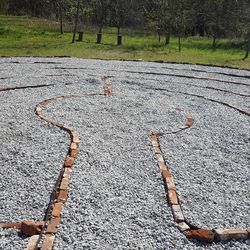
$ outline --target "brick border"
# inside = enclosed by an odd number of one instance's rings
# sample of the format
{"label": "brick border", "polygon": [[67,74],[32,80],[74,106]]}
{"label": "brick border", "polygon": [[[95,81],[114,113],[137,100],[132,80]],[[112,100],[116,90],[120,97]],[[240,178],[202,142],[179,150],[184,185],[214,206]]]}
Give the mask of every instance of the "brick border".
{"label": "brick border", "polygon": [[[162,177],[166,190],[168,203],[171,208],[173,218],[176,223],[179,230],[189,239],[194,239],[206,243],[212,243],[218,241],[239,240],[243,240],[250,239],[250,229],[207,229],[199,228],[190,224],[185,218],[181,207],[181,203],[178,196],[177,190],[174,183],[174,179],[167,165],[162,152],[159,139],[162,134],[156,132],[152,132],[151,137],[151,142],[154,154],[157,161],[158,166],[162,175]],[[186,115],[186,122],[178,131],[172,132],[175,134],[183,130],[190,128],[193,124],[193,119],[190,115]],[[182,111],[184,110],[178,109],[176,111]]]}

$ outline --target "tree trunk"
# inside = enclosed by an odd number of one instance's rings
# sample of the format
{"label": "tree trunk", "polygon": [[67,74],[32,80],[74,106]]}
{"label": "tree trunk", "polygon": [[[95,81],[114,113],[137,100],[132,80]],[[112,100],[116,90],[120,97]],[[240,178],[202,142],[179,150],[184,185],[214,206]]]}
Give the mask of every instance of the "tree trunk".
{"label": "tree trunk", "polygon": [[63,21],[62,6],[62,0],[61,0],[59,4],[59,10],[60,24],[60,33],[63,34]]}
{"label": "tree trunk", "polygon": [[77,28],[77,25],[79,13],[80,4],[80,0],[78,0],[77,9],[75,19],[74,33],[73,34],[72,43],[76,42],[75,41],[76,32]]}
{"label": "tree trunk", "polygon": [[214,50],[216,47],[216,38],[217,37],[213,36],[213,46],[212,44]]}
{"label": "tree trunk", "polygon": [[170,34],[168,34],[170,33],[166,34],[165,45],[169,45],[170,41]]}
{"label": "tree trunk", "polygon": [[101,44],[102,42],[102,31],[103,27],[101,25],[99,28],[99,33],[97,35],[97,44]]}
{"label": "tree trunk", "polygon": [[249,55],[250,44],[250,40],[246,42],[246,49],[245,47],[246,52],[244,57],[243,60],[247,59]]}
{"label": "tree trunk", "polygon": [[116,27],[118,28],[117,33],[118,31],[117,36],[117,45],[120,46],[122,45],[122,39],[121,30],[120,26]]}
{"label": "tree trunk", "polygon": [[161,41],[161,32],[160,28],[157,28],[158,40],[159,44]]}
{"label": "tree trunk", "polygon": [[178,42],[179,52],[181,52],[181,37],[179,33],[178,38]]}

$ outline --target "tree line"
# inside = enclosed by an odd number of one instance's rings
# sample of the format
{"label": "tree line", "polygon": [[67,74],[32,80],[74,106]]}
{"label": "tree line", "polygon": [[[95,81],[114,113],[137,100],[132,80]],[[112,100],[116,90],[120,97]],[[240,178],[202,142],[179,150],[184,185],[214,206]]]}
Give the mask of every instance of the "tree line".
{"label": "tree line", "polygon": [[101,37],[102,31],[105,26],[117,27],[117,34],[121,37],[121,31],[123,27],[140,28],[144,30],[149,30],[157,32],[159,41],[164,38],[165,43],[169,44],[172,35],[178,37],[179,45],[179,50],[181,50],[181,38],[188,36],[208,36],[213,38],[212,46],[215,48],[219,38],[239,39],[243,42],[246,50],[245,58],[248,57],[250,46],[250,0],[152,0],[4,0],[0,2],[0,11],[2,14],[17,15],[29,15],[35,17],[44,17],[58,20],[60,24],[60,32],[63,32],[63,22],[67,21],[71,21],[75,22],[75,31],[77,31],[77,22],[98,26],[98,31],[97,42],[101,43]]}

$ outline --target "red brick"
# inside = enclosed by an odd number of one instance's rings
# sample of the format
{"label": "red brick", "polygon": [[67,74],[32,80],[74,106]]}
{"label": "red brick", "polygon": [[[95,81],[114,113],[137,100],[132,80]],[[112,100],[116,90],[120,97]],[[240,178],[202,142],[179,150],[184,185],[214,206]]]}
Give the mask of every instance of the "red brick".
{"label": "red brick", "polygon": [[26,236],[31,236],[40,234],[41,231],[43,226],[43,223],[35,223],[32,221],[23,221],[21,224],[21,233]]}
{"label": "red brick", "polygon": [[78,145],[77,144],[73,142],[73,143],[70,144],[70,150],[74,150],[78,149]]}
{"label": "red brick", "polygon": [[64,171],[63,177],[69,178],[71,176],[72,172],[72,168],[66,167],[65,166]]}
{"label": "red brick", "polygon": [[161,171],[166,170],[167,170],[167,168],[164,162],[158,162],[158,165]]}
{"label": "red brick", "polygon": [[212,243],[214,241],[215,235],[211,230],[201,229],[197,229],[193,230],[190,230],[185,233],[186,237],[189,238],[194,239],[207,243]]}
{"label": "red brick", "polygon": [[60,186],[60,190],[67,190],[68,188],[68,178],[66,177],[64,177],[61,182]]}
{"label": "red brick", "polygon": [[230,240],[234,240],[232,239],[239,240],[244,240],[248,238],[248,234],[247,230],[239,229],[224,229],[226,230],[221,229],[218,229],[214,230],[217,239],[225,241]]}
{"label": "red brick", "polygon": [[74,158],[78,158],[77,157],[79,153],[79,149],[72,149],[74,150],[70,150],[70,157]]}
{"label": "red brick", "polygon": [[60,202],[61,201],[62,202],[66,202],[68,198],[68,190],[60,190],[58,194],[57,201]]}
{"label": "red brick", "polygon": [[155,154],[161,154],[161,151],[159,147],[154,147],[154,150]]}
{"label": "red brick", "polygon": [[176,222],[178,223],[181,222],[185,221],[185,219],[181,209],[180,205],[171,205],[172,211],[175,221]]}
{"label": "red brick", "polygon": [[191,127],[193,124],[193,118],[191,117],[187,117],[186,127],[187,125],[187,127]]}
{"label": "red brick", "polygon": [[74,159],[75,160],[73,157],[67,156],[66,160],[65,158],[64,166],[67,167],[72,167],[74,163]]}
{"label": "red brick", "polygon": [[190,228],[187,224],[186,222],[179,222],[178,225],[178,229],[182,232],[186,232],[184,231],[190,230]]}
{"label": "red brick", "polygon": [[0,223],[0,227],[4,229],[8,229],[13,228],[20,229],[21,227],[21,223],[15,222],[12,223],[12,222],[8,223]]}
{"label": "red brick", "polygon": [[33,235],[35,236],[31,236],[28,242],[28,244],[26,248],[24,249],[27,250],[34,250],[36,246],[39,239],[39,235]]}
{"label": "red brick", "polygon": [[79,141],[79,135],[78,137],[77,133],[73,132],[71,133],[72,137],[72,142],[75,143],[79,143],[80,139]]}
{"label": "red brick", "polygon": [[162,173],[162,177],[163,179],[170,178],[171,177],[171,173],[167,170],[163,170]]}
{"label": "red brick", "polygon": [[63,203],[59,202],[57,203],[55,203],[52,211],[52,216],[55,217],[60,217],[63,207]]}
{"label": "red brick", "polygon": [[57,218],[52,218],[47,227],[47,229],[46,233],[50,233],[49,234],[53,233],[53,234],[57,233],[59,225],[60,225],[60,221],[61,221],[60,217],[55,217]]}
{"label": "red brick", "polygon": [[166,183],[167,187],[168,190],[175,189],[176,189],[175,186],[174,182],[173,177],[168,177],[164,179],[165,183]]}
{"label": "red brick", "polygon": [[179,203],[177,194],[175,190],[171,189],[172,190],[168,190],[168,201],[170,205],[178,205]]}
{"label": "red brick", "polygon": [[50,234],[46,234],[43,244],[41,248],[41,250],[51,250],[53,249],[54,239],[55,241],[55,236]]}

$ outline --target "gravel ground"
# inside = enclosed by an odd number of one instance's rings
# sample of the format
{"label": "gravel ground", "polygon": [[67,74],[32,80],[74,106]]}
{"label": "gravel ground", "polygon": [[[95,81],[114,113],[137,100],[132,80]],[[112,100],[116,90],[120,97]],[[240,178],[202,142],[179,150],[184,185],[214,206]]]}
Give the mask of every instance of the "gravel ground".
{"label": "gravel ground", "polygon": [[[63,95],[82,94],[81,98],[67,99],[48,106],[45,112],[46,116],[63,122],[75,128],[81,139],[80,146],[81,152],[76,162],[70,184],[70,197],[64,209],[61,227],[56,238],[55,249],[206,249],[249,249],[250,241],[240,242],[215,243],[209,246],[188,240],[176,229],[171,212],[166,202],[164,186],[151,149],[150,135],[153,130],[161,132],[171,132],[185,123],[185,117],[175,109],[179,106],[193,117],[195,122],[192,128],[175,135],[166,134],[160,138],[161,147],[174,178],[185,216],[193,224],[207,228],[249,228],[250,223],[249,126],[249,118],[228,107],[194,96],[198,95],[206,98],[227,103],[250,112],[249,97],[203,88],[209,86],[246,94],[250,94],[250,87],[226,82],[233,81],[250,84],[250,72],[223,68],[172,64],[86,60],[71,58],[0,58],[0,88],[31,85],[56,84],[48,87],[0,92],[0,133],[1,137],[0,156],[2,164],[0,175],[0,221],[42,220],[52,188],[66,153],[70,137],[62,131],[45,123],[34,114],[34,108],[40,102],[46,99]],[[23,249],[29,240],[20,236],[16,230],[0,230],[0,249]],[[114,97],[94,96],[87,96],[83,93],[103,93],[101,75],[110,75]],[[172,74],[221,79],[225,82],[178,77]]]}

